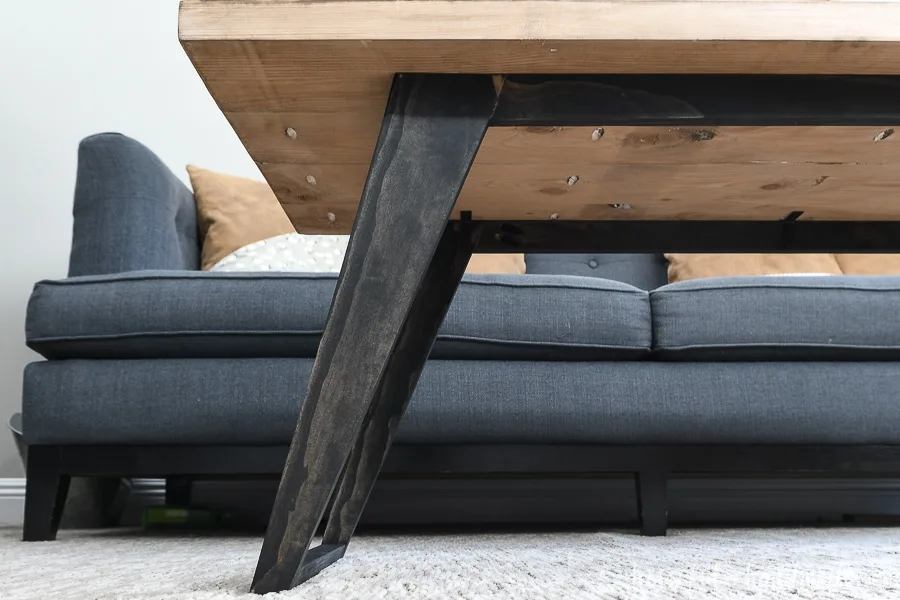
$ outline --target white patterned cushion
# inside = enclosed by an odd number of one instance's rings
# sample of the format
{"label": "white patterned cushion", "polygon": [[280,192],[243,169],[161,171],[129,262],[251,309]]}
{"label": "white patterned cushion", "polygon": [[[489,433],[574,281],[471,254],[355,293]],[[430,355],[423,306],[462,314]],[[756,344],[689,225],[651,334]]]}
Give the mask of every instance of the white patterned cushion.
{"label": "white patterned cushion", "polygon": [[287,233],[252,243],[240,248],[223,258],[209,270],[214,271],[276,271],[299,272],[339,272],[341,267],[350,236],[314,235],[303,235],[296,233]]}

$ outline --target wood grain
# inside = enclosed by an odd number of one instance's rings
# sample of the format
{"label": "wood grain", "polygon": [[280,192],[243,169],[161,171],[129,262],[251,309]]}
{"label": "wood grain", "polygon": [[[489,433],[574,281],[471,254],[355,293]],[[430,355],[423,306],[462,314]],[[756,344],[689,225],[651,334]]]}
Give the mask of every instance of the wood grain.
{"label": "wood grain", "polygon": [[544,73],[597,74],[657,73],[880,74],[900,72],[900,42],[740,41],[638,41],[614,40],[592,43],[573,41],[550,42],[541,40],[506,41],[489,44],[482,41],[372,41],[350,43],[342,41],[270,41],[198,40],[183,39],[181,43],[221,109],[228,111],[366,112],[383,110],[394,72]]}
{"label": "wood grain", "polygon": [[608,40],[705,40],[900,41],[900,6],[893,2],[799,2],[793,1],[699,2],[688,0],[645,2],[624,1],[484,0],[459,3],[448,0],[408,0],[401,3],[378,0],[359,2],[279,2],[253,3],[194,0],[181,3],[180,36],[186,40],[275,40],[298,41],[335,40],[357,42],[361,40],[487,40],[482,52],[489,52],[493,42],[534,40],[594,42]]}
{"label": "wood grain", "polygon": [[[888,164],[854,164],[802,163],[595,164],[582,158],[579,162],[540,164],[482,164],[477,158],[453,213],[458,218],[460,211],[470,210],[474,219],[507,220],[582,219],[658,219],[765,220],[778,219],[795,210],[804,211],[803,219],[895,220],[900,216],[895,190],[900,189],[900,171]],[[322,165],[264,164],[259,166],[281,200],[291,221],[304,231],[338,233],[350,231],[358,195],[366,177],[367,165]],[[313,175],[317,183],[311,186],[305,177]]]}
{"label": "wood grain", "polygon": [[[900,158],[900,134],[874,143],[875,136],[886,129],[900,130],[900,124],[895,127],[732,127],[698,127],[604,126],[599,122],[596,127],[494,127],[488,130],[477,158],[478,164],[536,164],[589,161],[593,164],[616,163],[634,164],[645,163],[739,163],[762,162],[887,164]],[[277,113],[239,112],[226,115],[236,130],[245,132],[243,140],[248,151],[259,163],[294,163],[305,165],[336,163],[368,165],[378,133],[378,122],[372,114],[346,113],[339,123],[331,123],[320,113]],[[299,133],[294,138],[284,134],[288,127]]]}
{"label": "wood grain", "polygon": [[[900,2],[750,0],[746,2],[668,1],[663,2],[540,0],[403,1],[279,2],[184,0],[178,25],[182,44],[214,98],[279,197],[298,231],[309,233],[349,233],[394,73],[661,73],[878,74],[900,73]],[[769,219],[806,206],[806,218],[900,218],[887,193],[898,179],[885,167],[896,158],[896,137],[875,144],[872,128],[812,128],[803,132],[790,128],[720,128],[712,140],[695,141],[695,130],[606,128],[603,139],[591,144],[592,128],[496,129],[490,130],[457,207],[479,218],[660,218]],[[631,204],[631,211],[609,209],[608,204]],[[574,174],[580,178],[576,187],[563,183]],[[305,184],[307,173],[316,176],[316,186]]]}

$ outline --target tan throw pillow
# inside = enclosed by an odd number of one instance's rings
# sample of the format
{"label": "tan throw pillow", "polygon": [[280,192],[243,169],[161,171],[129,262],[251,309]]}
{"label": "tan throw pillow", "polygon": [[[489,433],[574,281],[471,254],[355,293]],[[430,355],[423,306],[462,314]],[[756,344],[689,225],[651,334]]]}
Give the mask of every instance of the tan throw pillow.
{"label": "tan throw pillow", "polygon": [[[196,200],[198,224],[202,240],[202,270],[209,270],[225,257],[250,244],[296,231],[268,183],[219,173],[188,164],[187,168]],[[472,256],[467,268],[466,273],[495,273],[525,274],[524,254],[477,254]]]}
{"label": "tan throw pillow", "polygon": [[820,274],[839,275],[843,273],[833,255],[829,254],[682,254],[677,253],[664,255],[669,260],[668,277],[670,283],[699,278],[734,276],[753,276],[787,274]]}
{"label": "tan throw pillow", "polygon": [[202,270],[208,270],[223,258],[238,249],[255,242],[296,231],[267,183],[218,173],[188,164],[187,168],[196,200],[199,231],[203,240],[201,256]]}
{"label": "tan throw pillow", "polygon": [[496,274],[524,274],[526,269],[524,258],[524,254],[474,254],[469,261],[466,271],[467,273]]}
{"label": "tan throw pillow", "polygon": [[900,274],[900,254],[834,254],[835,258],[843,273],[847,275],[893,275]]}

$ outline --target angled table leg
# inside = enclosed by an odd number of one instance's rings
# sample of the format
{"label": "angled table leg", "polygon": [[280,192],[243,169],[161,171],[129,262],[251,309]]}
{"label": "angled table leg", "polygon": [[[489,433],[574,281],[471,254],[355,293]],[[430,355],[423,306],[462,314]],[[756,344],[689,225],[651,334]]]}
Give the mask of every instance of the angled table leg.
{"label": "angled table leg", "polygon": [[328,518],[323,544],[342,545],[349,543],[391,444],[398,423],[403,414],[454,294],[464,273],[478,237],[478,228],[458,225],[446,229],[425,278],[426,283],[416,296],[396,346],[393,360],[383,374],[362,430],[345,467]]}
{"label": "angled table leg", "polygon": [[[345,543],[310,552],[309,545],[361,431],[393,430],[407,401],[459,278],[458,263],[467,261],[472,247],[468,237],[474,233],[450,229],[447,222],[496,105],[496,92],[490,76],[446,75],[408,75],[396,76],[327,323],[294,434],[251,589],[259,594],[287,589],[312,576],[342,556]],[[397,409],[385,411],[377,400],[386,388],[406,395]],[[389,422],[367,426],[376,416]],[[438,283],[446,277],[455,283]]]}

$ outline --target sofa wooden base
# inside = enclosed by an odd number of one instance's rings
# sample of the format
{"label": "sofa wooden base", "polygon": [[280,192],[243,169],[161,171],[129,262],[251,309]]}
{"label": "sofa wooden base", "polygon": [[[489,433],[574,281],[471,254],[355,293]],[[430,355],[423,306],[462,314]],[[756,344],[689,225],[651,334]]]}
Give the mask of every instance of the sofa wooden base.
{"label": "sofa wooden base", "polygon": [[[394,446],[388,454],[381,474],[390,477],[480,476],[484,475],[585,476],[618,473],[633,473],[641,532],[645,535],[665,535],[667,524],[666,478],[670,474],[811,474],[844,476],[893,477],[900,475],[900,445],[838,446],[779,445],[470,445]],[[73,476],[122,477],[163,477],[185,483],[201,478],[277,478],[282,473],[288,450],[287,446],[32,446],[29,451],[28,482],[26,493],[26,516],[23,539],[29,542],[55,539],[67,487],[62,483]],[[299,572],[307,579],[342,556],[346,545],[332,544],[311,548]]]}

